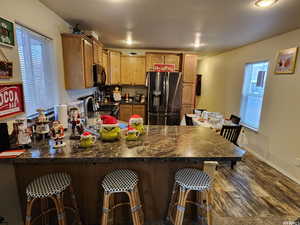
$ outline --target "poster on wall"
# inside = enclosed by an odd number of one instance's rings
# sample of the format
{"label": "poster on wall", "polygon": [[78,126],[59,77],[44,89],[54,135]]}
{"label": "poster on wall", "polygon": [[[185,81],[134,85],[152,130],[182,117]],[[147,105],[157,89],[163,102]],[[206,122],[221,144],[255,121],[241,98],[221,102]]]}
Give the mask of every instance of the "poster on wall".
{"label": "poster on wall", "polygon": [[15,45],[14,32],[14,23],[1,17],[0,18],[0,44],[7,46],[13,47]]}
{"label": "poster on wall", "polygon": [[22,83],[3,83],[5,84],[0,84],[0,121],[4,119],[6,119],[17,116],[17,115],[24,114],[25,112],[24,96],[23,87]]}
{"label": "poster on wall", "polygon": [[295,73],[296,61],[297,57],[298,47],[294,47],[294,48],[287,49],[279,51],[276,61],[275,72],[275,74],[291,74]]}
{"label": "poster on wall", "polygon": [[[4,53],[1,49],[0,47],[0,79],[8,79],[12,78],[13,74],[13,63],[8,61],[8,60]],[[1,61],[1,57],[3,58]]]}

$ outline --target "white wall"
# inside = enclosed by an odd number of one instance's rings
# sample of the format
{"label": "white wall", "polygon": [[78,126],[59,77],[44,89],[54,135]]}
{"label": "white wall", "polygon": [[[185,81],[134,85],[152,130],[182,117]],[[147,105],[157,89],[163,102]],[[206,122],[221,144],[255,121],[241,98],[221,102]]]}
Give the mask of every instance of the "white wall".
{"label": "white wall", "polygon": [[300,167],[297,166],[296,158],[300,158],[299,142],[300,138],[300,106],[299,102],[300,96],[300,57],[298,57],[296,71],[294,75],[275,75],[274,70],[276,55],[279,50],[299,46],[300,42],[300,29],[278,36],[215,56],[203,59],[199,66],[199,73],[203,75],[203,87],[202,95],[198,100],[198,108],[206,108],[211,111],[219,111],[228,114],[232,113],[239,114],[245,63],[266,60],[270,60],[270,65],[266,86],[264,102],[262,112],[260,130],[256,132],[248,130],[246,132],[249,143],[245,148],[250,150],[281,171],[300,183]]}
{"label": "white wall", "polygon": [[[53,39],[53,46],[55,67],[53,75],[58,86],[58,92],[56,91],[48,94],[54,94],[57,103],[66,103],[79,97],[91,93],[94,89],[77,90],[67,91],[65,89],[63,63],[61,33],[70,31],[70,25],[52,11],[37,0],[1,0],[0,16],[15,22],[17,22],[42,34]],[[13,66],[14,77],[11,81],[20,81],[19,57],[18,59],[17,45],[14,48],[4,47],[0,45],[0,47],[5,53],[8,59],[13,62],[14,68]],[[9,80],[0,80],[0,82],[6,82]]]}

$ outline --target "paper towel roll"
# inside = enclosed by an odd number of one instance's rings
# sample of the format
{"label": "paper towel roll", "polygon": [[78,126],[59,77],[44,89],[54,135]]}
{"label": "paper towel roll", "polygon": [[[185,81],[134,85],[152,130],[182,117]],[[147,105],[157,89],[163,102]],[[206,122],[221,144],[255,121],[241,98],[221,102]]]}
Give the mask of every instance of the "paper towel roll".
{"label": "paper towel roll", "polygon": [[65,129],[69,128],[68,127],[68,109],[67,105],[55,105],[54,108],[55,116],[55,120],[59,120]]}

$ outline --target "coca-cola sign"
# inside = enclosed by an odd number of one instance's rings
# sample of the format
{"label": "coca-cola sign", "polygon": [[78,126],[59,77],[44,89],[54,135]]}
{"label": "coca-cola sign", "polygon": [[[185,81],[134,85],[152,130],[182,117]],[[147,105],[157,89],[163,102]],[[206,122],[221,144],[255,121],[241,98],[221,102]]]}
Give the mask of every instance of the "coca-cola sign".
{"label": "coca-cola sign", "polygon": [[154,71],[157,72],[175,72],[175,64],[154,64]]}
{"label": "coca-cola sign", "polygon": [[0,84],[0,119],[6,119],[21,114],[25,112],[24,101],[23,91],[23,87],[21,83],[15,83],[11,84]]}

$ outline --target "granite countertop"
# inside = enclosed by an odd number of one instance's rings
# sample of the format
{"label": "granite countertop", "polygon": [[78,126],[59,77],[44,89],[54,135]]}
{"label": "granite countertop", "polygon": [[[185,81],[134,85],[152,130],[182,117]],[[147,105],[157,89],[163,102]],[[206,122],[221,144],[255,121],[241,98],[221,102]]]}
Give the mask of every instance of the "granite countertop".
{"label": "granite countertop", "polygon": [[129,102],[121,101],[120,104],[124,104],[137,105],[146,105],[146,102],[143,103],[135,101]]}
{"label": "granite countertop", "polygon": [[50,145],[53,145],[52,140],[46,140],[35,144],[32,149],[27,150],[26,152],[16,159],[0,159],[0,162],[27,163],[40,163],[47,162],[52,163],[56,162],[60,163],[71,162],[86,162],[90,163],[97,162],[105,162],[115,160],[162,160],[164,161],[169,160],[173,161],[178,160],[205,161],[214,160],[221,161],[233,159],[240,160],[244,154],[246,152],[226,140],[210,128],[198,127],[174,126],[145,126],[146,134],[141,137],[138,141],[126,141],[123,137],[120,141],[112,142],[103,142],[99,139],[94,146],[90,148],[84,149],[76,147],[78,141],[65,138],[66,146],[60,149],[55,149]]}

